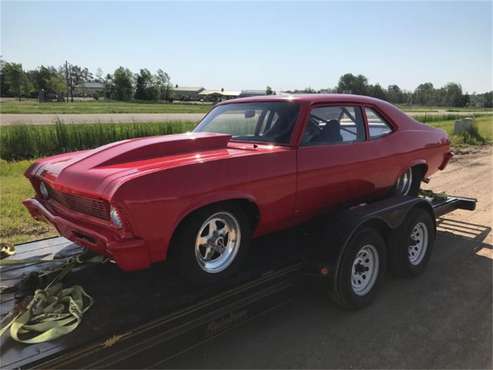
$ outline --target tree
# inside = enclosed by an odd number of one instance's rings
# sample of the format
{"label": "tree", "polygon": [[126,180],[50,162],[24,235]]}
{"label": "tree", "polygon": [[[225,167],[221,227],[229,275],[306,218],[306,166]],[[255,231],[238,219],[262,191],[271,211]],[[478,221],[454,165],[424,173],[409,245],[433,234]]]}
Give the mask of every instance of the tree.
{"label": "tree", "polygon": [[101,68],[97,68],[95,76],[95,81],[103,83],[104,81],[104,73],[102,69]]}
{"label": "tree", "polygon": [[368,88],[368,95],[379,99],[385,100],[387,99],[386,94],[384,90],[379,83],[374,85],[370,85]]}
{"label": "tree", "polygon": [[337,88],[337,92],[342,93],[348,93],[360,95],[366,95],[368,92],[368,81],[366,77],[360,74],[361,75],[356,76],[350,73],[347,73],[340,77]]}
{"label": "tree", "polygon": [[405,96],[404,94],[398,85],[389,85],[387,89],[386,95],[388,100],[393,103],[396,104],[400,104],[405,102]]}
{"label": "tree", "polygon": [[67,92],[66,91],[66,86],[64,78],[59,74],[52,74],[47,81],[47,91],[53,92],[57,94],[58,96],[62,95]]}
{"label": "tree", "polygon": [[38,69],[29,71],[27,73],[29,79],[33,85],[34,91],[38,92],[42,90],[49,92],[56,92],[51,90],[50,89],[50,79],[54,76],[60,76],[62,79],[64,74],[58,71],[53,67],[49,66],[48,67],[44,66],[40,66]]}
{"label": "tree", "polygon": [[459,107],[465,106],[466,100],[465,102],[465,97],[463,93],[462,88],[459,84],[450,82],[441,89],[440,90],[440,101],[441,105]]}
{"label": "tree", "polygon": [[74,94],[74,88],[84,82],[90,81],[93,77],[92,73],[87,68],[76,65],[73,65],[66,63],[64,68],[65,70],[65,76],[67,87],[68,88],[71,100],[73,103]]}
{"label": "tree", "polygon": [[413,103],[423,105],[432,105],[436,104],[436,92],[434,87],[431,82],[428,82],[418,85],[413,94]]}
{"label": "tree", "polygon": [[171,100],[172,88],[169,75],[161,69],[158,69],[156,74],[155,77],[155,82],[157,87],[159,91],[159,99],[164,100],[170,101]]}
{"label": "tree", "polygon": [[273,91],[271,87],[269,86],[267,86],[266,89],[266,95],[273,95]]}
{"label": "tree", "polygon": [[136,84],[135,99],[146,100],[158,100],[160,96],[160,90],[157,79],[152,74],[149,70],[145,69],[141,69],[139,74],[135,76]]}
{"label": "tree", "polygon": [[112,99],[114,94],[114,88],[113,77],[111,74],[107,74],[105,78],[104,79],[104,97],[108,99]]}
{"label": "tree", "polygon": [[122,100],[124,101],[131,100],[133,95],[133,75],[130,70],[123,67],[119,67],[114,72],[112,81],[113,83],[113,91],[112,98],[118,100]]}
{"label": "tree", "polygon": [[23,70],[21,64],[15,63],[5,63],[2,67],[2,73],[4,76],[5,82],[9,90],[5,93],[9,93],[16,97],[21,101],[21,97],[29,95],[30,91],[32,90],[32,86],[26,74]]}

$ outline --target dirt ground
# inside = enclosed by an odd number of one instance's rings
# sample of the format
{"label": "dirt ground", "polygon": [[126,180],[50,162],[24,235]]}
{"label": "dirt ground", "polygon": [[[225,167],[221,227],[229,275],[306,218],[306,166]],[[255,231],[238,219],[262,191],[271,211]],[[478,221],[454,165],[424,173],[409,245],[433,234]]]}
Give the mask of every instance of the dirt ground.
{"label": "dirt ground", "polygon": [[[474,198],[478,199],[477,209],[473,212],[468,211],[458,210],[446,216],[446,218],[485,226],[493,229],[493,146],[488,146],[477,149],[468,149],[458,153],[454,156],[446,169],[433,175],[429,184],[424,184],[423,189],[431,189],[436,192],[445,192],[450,195],[457,195]],[[490,232],[486,237],[485,242],[491,244],[493,243],[493,233]]]}
{"label": "dirt ground", "polygon": [[288,307],[267,315],[180,355],[167,364],[167,368],[284,368],[435,369],[451,369],[492,368],[492,293],[493,251],[491,230],[492,226],[492,147],[457,155],[445,170],[436,174],[425,188],[478,199],[477,211],[455,211],[439,219],[438,233],[430,263],[423,274],[413,279],[399,279],[389,275],[375,302],[368,308],[354,312],[341,310],[329,300],[323,288],[317,290],[309,284],[303,286],[303,290]]}

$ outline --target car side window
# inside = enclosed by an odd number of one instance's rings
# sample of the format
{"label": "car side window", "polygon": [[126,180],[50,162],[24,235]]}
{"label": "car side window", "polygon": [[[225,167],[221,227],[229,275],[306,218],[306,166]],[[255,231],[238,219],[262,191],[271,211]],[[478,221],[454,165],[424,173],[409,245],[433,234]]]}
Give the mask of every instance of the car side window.
{"label": "car side window", "polygon": [[310,113],[309,121],[305,129],[302,140],[302,145],[307,146],[316,145],[346,143],[360,141],[365,141],[365,133],[363,119],[360,107],[348,106],[326,106],[313,108]]}
{"label": "car side window", "polygon": [[392,132],[392,128],[390,124],[384,119],[374,110],[366,107],[365,112],[367,119],[369,131],[369,135],[370,139],[378,138],[389,134]]}

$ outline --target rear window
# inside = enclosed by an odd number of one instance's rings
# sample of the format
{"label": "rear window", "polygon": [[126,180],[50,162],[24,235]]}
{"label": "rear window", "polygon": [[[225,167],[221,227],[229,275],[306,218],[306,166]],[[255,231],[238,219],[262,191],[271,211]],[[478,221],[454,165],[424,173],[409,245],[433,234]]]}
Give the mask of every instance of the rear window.
{"label": "rear window", "polygon": [[387,135],[392,132],[392,126],[384,119],[374,110],[370,108],[365,108],[365,111],[368,123],[369,135],[370,139],[382,137]]}

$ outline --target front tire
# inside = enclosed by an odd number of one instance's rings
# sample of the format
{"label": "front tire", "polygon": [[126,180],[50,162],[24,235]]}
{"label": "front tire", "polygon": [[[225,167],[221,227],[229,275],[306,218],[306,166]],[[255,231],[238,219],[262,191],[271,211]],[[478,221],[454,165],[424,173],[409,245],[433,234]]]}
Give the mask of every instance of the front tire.
{"label": "front tire", "polygon": [[347,309],[358,309],[369,305],[374,299],[382,283],[384,276],[386,264],[386,249],[385,242],[379,233],[375,230],[371,228],[363,228],[352,237],[341,258],[339,270],[335,279],[334,291],[332,292],[331,297],[337,304]]}
{"label": "front tire", "polygon": [[232,205],[206,207],[196,212],[184,221],[180,227],[176,241],[177,262],[180,274],[186,279],[196,284],[205,285],[219,281],[228,277],[236,272],[247,253],[251,234],[249,219],[241,209]]}

